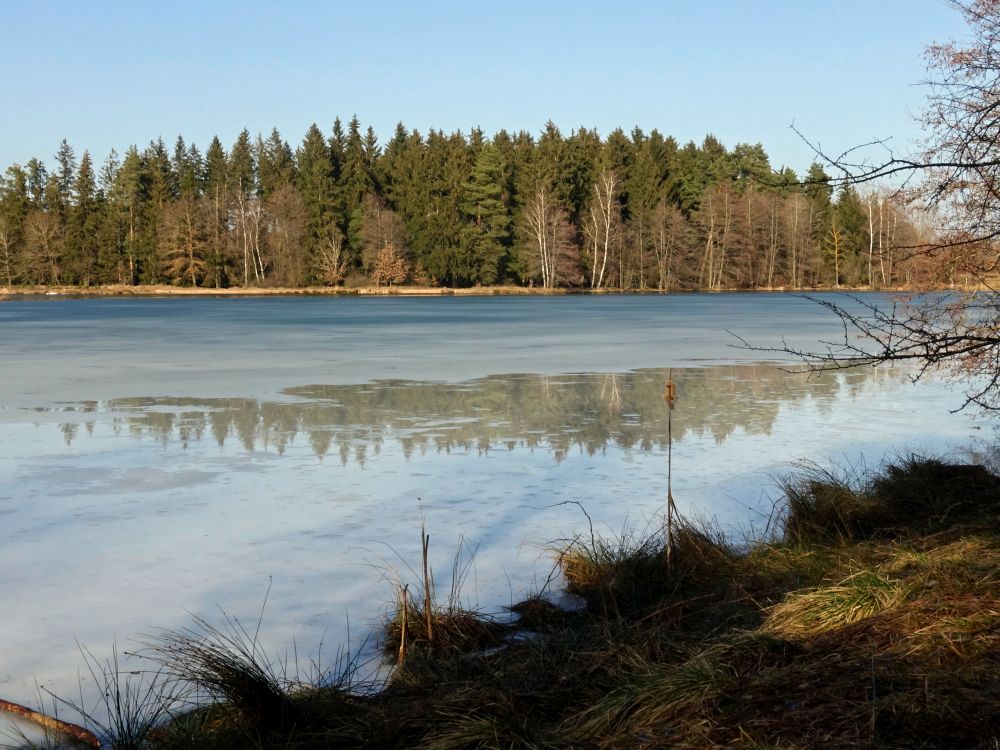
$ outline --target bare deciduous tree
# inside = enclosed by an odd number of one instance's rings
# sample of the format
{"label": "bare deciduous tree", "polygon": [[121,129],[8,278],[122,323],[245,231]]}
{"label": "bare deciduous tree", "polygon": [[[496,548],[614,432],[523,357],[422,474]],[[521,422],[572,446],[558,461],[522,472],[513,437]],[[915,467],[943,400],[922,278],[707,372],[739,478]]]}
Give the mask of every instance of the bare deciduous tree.
{"label": "bare deciduous tree", "polygon": [[529,239],[529,268],[534,275],[541,277],[543,288],[552,288],[565,284],[577,284],[581,279],[579,269],[579,252],[574,240],[574,231],[566,210],[559,206],[544,186],[538,186],[524,210],[524,218]]}
{"label": "bare deciduous tree", "polygon": [[0,216],[0,262],[3,266],[3,272],[6,283],[9,286],[13,285],[14,273],[14,253],[16,245],[16,239],[14,231],[6,217]]}
{"label": "bare deciduous tree", "polygon": [[318,249],[316,260],[316,267],[317,275],[324,284],[334,286],[342,283],[346,275],[347,267],[347,259],[342,237],[335,229],[331,229],[329,234],[323,243]]}
{"label": "bare deciduous tree", "polygon": [[605,285],[609,259],[610,259],[620,232],[621,214],[618,198],[620,187],[620,180],[614,170],[603,169],[597,177],[592,189],[592,195],[585,221],[585,231],[589,253],[591,288],[598,289]]}
{"label": "bare deciduous tree", "polygon": [[236,228],[242,244],[243,270],[243,286],[249,286],[251,267],[255,281],[259,284],[265,277],[265,267],[264,258],[261,251],[261,239],[264,226],[264,212],[263,203],[260,198],[246,192],[241,184],[236,190],[235,219]]}
{"label": "bare deciduous tree", "polygon": [[203,281],[207,270],[205,255],[207,244],[207,223],[205,213],[205,207],[200,199],[190,196],[185,196],[174,203],[166,205],[160,217],[160,233],[164,256],[163,273],[166,279],[174,283],[196,286]]}
{"label": "bare deciduous tree", "polygon": [[657,288],[662,291],[671,291],[677,282],[675,270],[675,261],[684,243],[684,235],[689,228],[681,211],[674,205],[666,200],[661,200],[656,207],[653,218],[654,246],[657,274]]}
{"label": "bare deciduous tree", "polygon": [[405,246],[404,237],[405,232],[402,219],[390,208],[382,198],[372,192],[366,196],[363,206],[362,223],[360,232],[362,249],[362,266],[367,272],[371,273],[379,257],[387,247],[396,248],[395,252],[401,253]]}
{"label": "bare deciduous tree", "polygon": [[[971,379],[966,403],[1000,410],[1000,299],[996,287],[1000,256],[1000,120],[997,116],[1000,99],[1000,0],[948,0],[964,17],[971,32],[967,41],[931,45],[927,53],[932,74],[927,104],[921,119],[927,135],[925,151],[913,157],[898,157],[891,152],[880,162],[857,156],[867,152],[860,146],[833,158],[817,147],[815,152],[840,175],[836,181],[844,185],[859,185],[903,177],[909,182],[898,192],[912,206],[920,207],[937,222],[932,240],[918,231],[905,241],[897,233],[898,212],[887,218],[888,202],[879,201],[878,237],[875,241],[875,209],[869,201],[869,278],[874,271],[874,245],[886,239],[879,256],[881,278],[889,284],[900,261],[907,261],[907,274],[924,264],[947,268],[952,279],[978,283],[978,291],[928,294],[904,304],[882,305],[854,298],[847,304],[815,300],[841,319],[844,337],[809,351],[782,347],[764,350],[795,354],[816,370],[900,361],[919,362],[918,377],[933,367]],[[883,141],[865,145],[887,147]]]}
{"label": "bare deciduous tree", "polygon": [[269,256],[273,263],[272,278],[279,284],[289,286],[301,286],[306,283],[308,274],[304,261],[304,255],[301,250],[304,243],[307,217],[305,207],[297,191],[288,183],[281,185],[267,197],[265,205],[265,214],[268,218],[266,241]]}
{"label": "bare deciduous tree", "polygon": [[57,284],[61,283],[62,259],[65,248],[65,234],[57,216],[53,213],[33,209],[28,213],[25,223],[25,254],[22,266],[22,276],[27,283],[46,284]]}
{"label": "bare deciduous tree", "polygon": [[371,276],[376,286],[400,284],[406,280],[408,273],[406,261],[391,243],[384,246],[378,255],[372,268]]}

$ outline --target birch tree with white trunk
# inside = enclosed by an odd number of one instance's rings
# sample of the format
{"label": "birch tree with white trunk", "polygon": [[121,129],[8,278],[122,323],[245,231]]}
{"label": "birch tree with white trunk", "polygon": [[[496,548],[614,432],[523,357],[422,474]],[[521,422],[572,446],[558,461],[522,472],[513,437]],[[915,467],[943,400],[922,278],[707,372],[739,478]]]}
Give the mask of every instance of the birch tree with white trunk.
{"label": "birch tree with white trunk", "polygon": [[621,213],[618,198],[621,182],[614,170],[605,169],[600,172],[592,188],[592,195],[585,221],[585,233],[589,252],[591,288],[598,289],[604,286],[608,273],[608,262],[610,258],[621,228]]}

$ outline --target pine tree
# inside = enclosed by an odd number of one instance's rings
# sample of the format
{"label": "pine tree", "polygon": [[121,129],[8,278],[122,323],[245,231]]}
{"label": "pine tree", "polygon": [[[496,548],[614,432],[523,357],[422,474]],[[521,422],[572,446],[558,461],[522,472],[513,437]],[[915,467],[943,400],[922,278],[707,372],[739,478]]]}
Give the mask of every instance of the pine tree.
{"label": "pine tree", "polygon": [[638,127],[632,131],[632,163],[625,181],[625,189],[630,198],[628,231],[638,277],[636,286],[644,290],[658,274],[655,258],[655,231],[657,207],[665,197],[665,183],[671,166],[666,141],[658,131],[653,130],[647,138]]}
{"label": "pine tree", "polygon": [[294,178],[294,156],[288,143],[283,140],[278,130],[274,128],[266,141],[258,136],[256,144],[256,155],[258,167],[258,175],[261,196],[266,197],[270,195],[281,186],[291,184]]}
{"label": "pine tree", "polygon": [[227,177],[229,161],[219,138],[214,136],[205,154],[203,175],[204,193],[211,209],[207,219],[209,226],[208,234],[207,269],[208,283],[216,287],[222,287],[228,285],[228,272],[226,254],[226,237],[228,222]]}
{"label": "pine tree", "polygon": [[166,147],[161,138],[150,143],[142,156],[148,199],[145,205],[145,214],[143,225],[143,241],[139,258],[139,279],[141,283],[152,284],[161,282],[161,263],[158,233],[161,214],[177,196],[176,179]]}
{"label": "pine tree", "polygon": [[502,199],[502,187],[503,167],[498,150],[492,143],[482,144],[469,180],[463,185],[462,198],[462,207],[467,223],[462,233],[462,257],[459,262],[456,275],[461,279],[486,285],[497,283],[504,275],[506,258],[511,239],[509,212]]}
{"label": "pine tree", "polygon": [[251,139],[248,131],[243,128],[229,153],[227,168],[227,183],[232,191],[241,190],[245,196],[256,193],[256,166]]}
{"label": "pine tree", "polygon": [[73,187],[77,165],[74,149],[73,149],[64,138],[60,145],[55,158],[58,166],[57,173],[58,186],[60,194],[68,199],[71,194]]}
{"label": "pine tree", "polygon": [[362,220],[364,198],[375,191],[375,184],[371,172],[374,164],[370,165],[365,143],[358,118],[354,116],[348,126],[343,163],[337,187],[346,221],[348,247],[355,262],[360,261],[361,247],[361,239],[359,234]]}
{"label": "pine tree", "polygon": [[46,167],[38,158],[33,158],[27,162],[26,167],[27,185],[32,205],[36,207],[41,207],[46,183],[48,177]]}
{"label": "pine tree", "polygon": [[868,283],[864,269],[862,254],[867,242],[867,218],[865,210],[855,189],[848,187],[841,190],[834,208],[833,221],[836,225],[840,234],[841,265],[839,283],[856,284]]}
{"label": "pine tree", "polygon": [[176,176],[178,192],[180,196],[198,196],[201,191],[201,177],[203,170],[200,154],[194,144],[188,149],[182,136],[178,136],[174,148],[172,168]]}
{"label": "pine tree", "polygon": [[[819,164],[812,163],[805,177],[803,191],[807,200],[808,208],[805,219],[810,243],[807,255],[817,256],[821,254],[821,249],[827,247],[831,241],[831,230],[833,226],[833,210],[832,197],[833,191],[829,183],[830,179]],[[814,283],[828,283],[826,278],[819,277],[823,274],[822,261],[818,256],[813,262],[813,271],[816,276]],[[839,258],[835,258],[836,264],[830,264],[830,270],[837,284],[838,269],[833,266],[839,264]]]}
{"label": "pine tree", "polygon": [[304,205],[306,216],[305,239],[307,252],[311,256],[315,256],[321,246],[325,246],[336,227],[333,211],[334,203],[334,182],[329,149],[326,140],[317,126],[313,124],[309,129],[296,155],[297,160],[296,187]]}
{"label": "pine tree", "polygon": [[72,283],[88,286],[97,282],[100,216],[96,193],[96,181],[90,155],[86,150],[82,157],[73,185],[73,201],[68,223],[67,246],[67,279]]}
{"label": "pine tree", "polygon": [[143,247],[147,234],[144,230],[147,215],[146,206],[148,202],[148,182],[142,158],[134,146],[129,148],[121,165],[116,182],[112,209],[122,223],[122,257],[118,258],[116,265],[119,277],[125,284],[134,285],[140,282],[139,261],[146,253]]}
{"label": "pine tree", "polygon": [[560,202],[569,207],[572,219],[578,226],[582,225],[584,213],[591,199],[593,185],[598,173],[602,144],[596,131],[582,128],[572,133],[566,140],[562,150],[562,161],[559,167],[559,177],[555,185],[555,193]]}
{"label": "pine tree", "polygon": [[112,149],[102,165],[98,179],[98,192],[100,207],[99,233],[97,273],[102,284],[123,284],[129,282],[125,275],[125,243],[127,224],[124,208],[124,200],[120,188],[119,176],[122,168],[122,163],[116,150]]}

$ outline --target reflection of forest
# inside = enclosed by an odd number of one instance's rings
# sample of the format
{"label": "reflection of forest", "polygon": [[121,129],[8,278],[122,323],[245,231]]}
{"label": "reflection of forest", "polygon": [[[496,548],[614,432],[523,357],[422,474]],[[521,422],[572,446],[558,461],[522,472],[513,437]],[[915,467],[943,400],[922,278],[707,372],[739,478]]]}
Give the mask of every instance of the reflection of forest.
{"label": "reflection of forest", "polygon": [[[314,385],[287,389],[292,402],[271,402],[252,399],[133,398],[83,404],[73,411],[110,412],[115,431],[166,443],[174,439],[184,445],[211,437],[220,445],[235,439],[247,450],[267,449],[282,453],[293,440],[303,434],[320,458],[336,449],[343,464],[353,458],[363,464],[369,449],[377,453],[385,439],[396,439],[406,455],[433,451],[547,448],[558,461],[573,448],[593,453],[609,446],[648,451],[666,445],[668,411],[663,399],[666,370],[641,370],[622,374],[498,375],[456,384],[388,380],[359,385]],[[781,404],[811,399],[828,409],[837,395],[853,392],[873,377],[899,379],[903,374],[866,369],[805,375],[786,372],[770,364],[673,369],[678,389],[678,404],[673,416],[673,438],[680,441],[690,434],[709,435],[722,442],[738,429],[750,434],[769,434]],[[61,426],[68,442],[76,438],[78,423]]]}

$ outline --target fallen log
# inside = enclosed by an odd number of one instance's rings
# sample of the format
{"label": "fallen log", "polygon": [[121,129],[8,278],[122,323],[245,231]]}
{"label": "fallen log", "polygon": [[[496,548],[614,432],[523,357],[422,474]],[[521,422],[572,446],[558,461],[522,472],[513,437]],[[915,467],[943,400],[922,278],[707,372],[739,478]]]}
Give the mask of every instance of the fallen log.
{"label": "fallen log", "polygon": [[0,699],[0,712],[10,713],[28,720],[48,730],[61,733],[93,748],[100,750],[101,744],[97,737],[91,732],[83,727],[54,718],[16,703]]}

